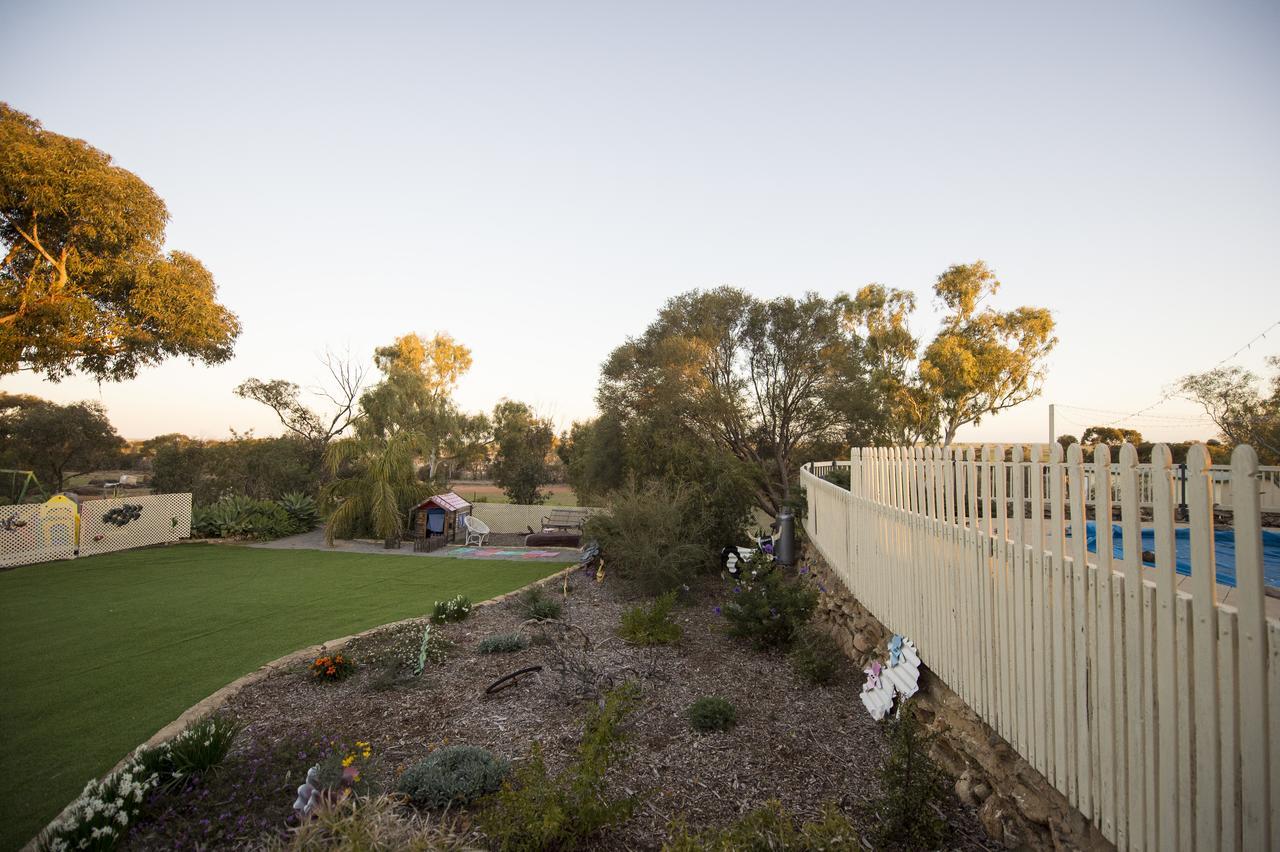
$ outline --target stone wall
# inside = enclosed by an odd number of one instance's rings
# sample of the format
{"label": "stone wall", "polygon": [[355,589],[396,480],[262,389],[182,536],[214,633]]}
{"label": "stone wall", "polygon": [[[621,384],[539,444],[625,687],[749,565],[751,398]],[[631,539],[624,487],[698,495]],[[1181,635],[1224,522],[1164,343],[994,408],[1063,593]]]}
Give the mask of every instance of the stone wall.
{"label": "stone wall", "polygon": [[[1006,848],[1109,850],[1115,847],[1004,739],[983,722],[968,705],[928,668],[929,658],[922,656],[921,691],[911,699],[922,722],[935,734],[933,757],[955,779],[954,792],[964,804],[978,808],[978,817],[992,840]],[[888,657],[887,645],[892,633],[850,594],[811,545],[805,545],[805,560],[823,588],[814,622],[835,637],[843,651],[861,667]]]}

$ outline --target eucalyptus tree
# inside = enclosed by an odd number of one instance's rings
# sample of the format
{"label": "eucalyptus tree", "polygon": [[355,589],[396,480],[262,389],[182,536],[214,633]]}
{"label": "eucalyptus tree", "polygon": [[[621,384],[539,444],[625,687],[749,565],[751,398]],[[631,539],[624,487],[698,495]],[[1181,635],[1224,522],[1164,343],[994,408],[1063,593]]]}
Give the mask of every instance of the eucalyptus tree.
{"label": "eucalyptus tree", "polygon": [[862,401],[871,388],[860,341],[845,319],[850,300],[844,293],[829,299],[816,294],[760,300],[736,288],[723,287],[708,291],[692,291],[670,299],[644,333],[614,350],[604,365],[598,393],[599,406],[634,431],[645,422],[677,425],[683,435],[743,461],[751,473],[757,505],[774,513],[790,500],[792,485],[807,447],[841,441],[869,410]]}
{"label": "eucalyptus tree", "polygon": [[46,130],[33,118],[0,102],[0,336],[0,375],[27,369],[56,381],[78,370],[104,382],[134,378],[139,368],[178,355],[213,365],[228,360],[241,327],[235,315],[217,301],[213,275],[196,257],[184,252],[163,250],[168,209],[152,188],[134,174],[113,164],[110,156],[82,141]]}
{"label": "eucalyptus tree", "polygon": [[921,355],[918,371],[922,390],[937,408],[944,445],[950,445],[961,426],[980,423],[983,418],[1035,398],[1041,392],[1046,373],[1047,357],[1059,340],[1054,336],[1055,322],[1049,309],[1025,306],[1002,312],[985,303],[1001,286],[993,271],[980,259],[971,264],[953,265],[938,277],[933,292],[947,311],[940,330]]}

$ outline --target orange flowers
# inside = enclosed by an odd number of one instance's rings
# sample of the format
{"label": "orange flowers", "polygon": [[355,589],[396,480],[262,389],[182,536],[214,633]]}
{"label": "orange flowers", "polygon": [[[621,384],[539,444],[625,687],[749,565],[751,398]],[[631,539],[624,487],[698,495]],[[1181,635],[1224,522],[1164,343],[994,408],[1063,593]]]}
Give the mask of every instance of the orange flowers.
{"label": "orange flowers", "polygon": [[340,654],[326,655],[315,658],[309,667],[313,677],[323,680],[340,680],[349,675],[356,668],[353,660]]}

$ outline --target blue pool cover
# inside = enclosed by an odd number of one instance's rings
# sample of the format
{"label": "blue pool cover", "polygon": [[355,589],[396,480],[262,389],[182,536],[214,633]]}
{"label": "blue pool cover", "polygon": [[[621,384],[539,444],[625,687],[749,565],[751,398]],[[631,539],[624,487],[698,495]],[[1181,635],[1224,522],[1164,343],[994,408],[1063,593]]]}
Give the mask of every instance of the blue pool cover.
{"label": "blue pool cover", "polygon": [[[1234,530],[1215,530],[1215,559],[1218,584],[1236,587]],[[1269,586],[1280,587],[1280,532],[1262,530],[1262,542],[1265,584]],[[1176,571],[1185,576],[1191,576],[1190,528],[1180,527],[1175,529]],[[1112,524],[1114,556],[1118,559],[1123,557],[1124,547],[1121,524]],[[1141,531],[1141,551],[1154,551],[1154,529],[1145,527]],[[1096,552],[1096,530],[1094,522],[1087,522],[1087,546],[1090,551]],[[1070,537],[1070,525],[1068,525],[1068,537]]]}

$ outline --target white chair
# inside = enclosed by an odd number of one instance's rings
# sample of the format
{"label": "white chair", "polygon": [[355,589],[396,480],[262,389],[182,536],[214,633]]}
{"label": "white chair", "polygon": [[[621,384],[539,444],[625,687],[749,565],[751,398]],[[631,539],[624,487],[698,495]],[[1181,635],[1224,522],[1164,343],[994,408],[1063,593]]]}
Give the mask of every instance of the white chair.
{"label": "white chair", "polygon": [[464,545],[471,545],[484,546],[486,540],[491,531],[487,524],[471,515],[467,515],[463,517],[463,522],[466,532]]}

